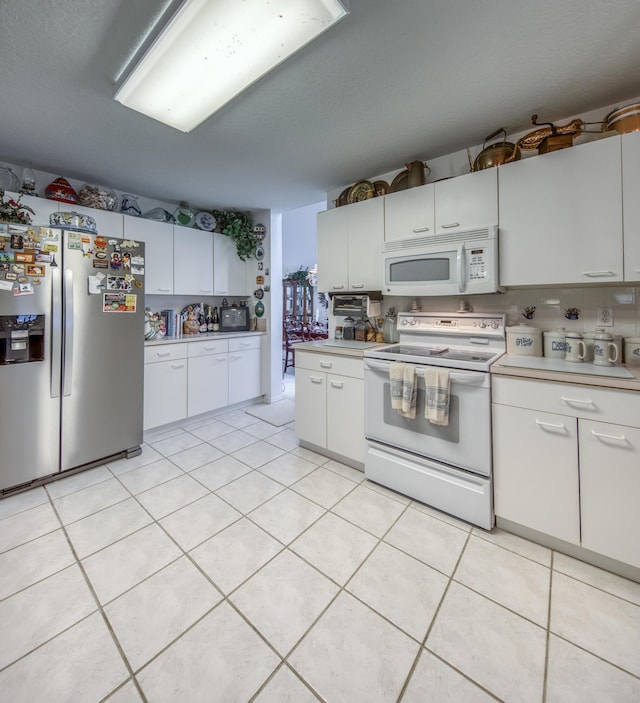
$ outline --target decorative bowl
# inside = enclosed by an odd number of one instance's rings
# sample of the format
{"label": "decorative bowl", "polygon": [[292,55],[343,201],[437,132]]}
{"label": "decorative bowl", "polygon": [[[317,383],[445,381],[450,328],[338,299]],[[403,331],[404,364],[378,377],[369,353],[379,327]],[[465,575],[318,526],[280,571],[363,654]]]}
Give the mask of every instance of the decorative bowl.
{"label": "decorative bowl", "polygon": [[75,191],[67,180],[62,177],[58,177],[45,188],[45,198],[52,200],[73,204],[78,204],[78,198]]}
{"label": "decorative bowl", "polygon": [[114,192],[106,188],[84,184],[78,192],[78,204],[97,209],[113,211],[117,210],[119,205],[118,198]]}

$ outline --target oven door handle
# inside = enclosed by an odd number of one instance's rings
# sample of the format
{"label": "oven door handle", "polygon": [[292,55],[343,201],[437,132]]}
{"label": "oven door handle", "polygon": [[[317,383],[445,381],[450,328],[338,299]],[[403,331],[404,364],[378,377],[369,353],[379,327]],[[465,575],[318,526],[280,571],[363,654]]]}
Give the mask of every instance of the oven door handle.
{"label": "oven door handle", "polygon": [[[475,372],[471,371],[467,372],[454,371],[450,371],[450,382],[468,385],[485,385],[487,381],[487,374],[483,372]],[[389,373],[390,362],[379,361],[375,361],[371,359],[366,359],[365,363],[366,367],[374,371]],[[419,368],[415,371],[419,377],[424,377],[424,368]]]}
{"label": "oven door handle", "polygon": [[465,290],[464,269],[464,244],[460,243],[458,247],[456,259],[457,265],[457,278],[458,292],[462,294]]}

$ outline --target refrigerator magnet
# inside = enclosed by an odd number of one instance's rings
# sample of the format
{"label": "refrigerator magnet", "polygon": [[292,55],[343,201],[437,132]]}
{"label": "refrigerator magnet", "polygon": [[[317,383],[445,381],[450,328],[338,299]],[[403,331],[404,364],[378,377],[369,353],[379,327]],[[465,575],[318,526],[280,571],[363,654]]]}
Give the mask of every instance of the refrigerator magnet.
{"label": "refrigerator magnet", "polygon": [[12,290],[14,285],[12,281],[8,280],[1,280],[0,278],[0,290],[8,291]]}
{"label": "refrigerator magnet", "polygon": [[94,259],[93,262],[93,268],[96,269],[108,269],[109,265],[109,262],[105,260]]}
{"label": "refrigerator magnet", "polygon": [[7,231],[10,235],[18,234],[16,235],[25,235],[30,230],[28,225],[9,223],[8,222]]}
{"label": "refrigerator magnet", "polygon": [[11,237],[10,244],[12,249],[23,249],[23,245],[24,241],[22,236],[18,235],[12,235]]}
{"label": "refrigerator magnet", "polygon": [[17,274],[23,274],[25,271],[25,265],[23,264],[13,264],[12,267],[12,271]]}
{"label": "refrigerator magnet", "polygon": [[26,266],[26,272],[27,276],[31,276],[40,277],[44,275],[44,266],[41,264],[31,264]]}
{"label": "refrigerator magnet", "polygon": [[45,243],[44,246],[44,251],[47,252],[56,252],[58,251],[58,247],[56,244],[50,243]]}
{"label": "refrigerator magnet", "polygon": [[106,249],[108,244],[106,238],[102,236],[99,235],[95,237],[94,241],[94,245],[97,250],[102,250]]}
{"label": "refrigerator magnet", "polygon": [[111,253],[110,260],[110,264],[111,268],[116,269],[120,269],[122,266],[122,257],[119,251],[115,251]]}
{"label": "refrigerator magnet", "polygon": [[51,263],[52,258],[51,254],[39,253],[38,252],[35,256],[35,261],[38,263]]}
{"label": "refrigerator magnet", "polygon": [[31,281],[32,285],[36,286],[41,284],[41,278],[33,278]]}
{"label": "refrigerator magnet", "polygon": [[106,259],[107,257],[107,253],[104,251],[96,251],[95,256],[95,258],[100,259]]}
{"label": "refrigerator magnet", "polygon": [[34,261],[35,255],[32,253],[18,252],[14,252],[14,261],[21,263],[33,263]]}
{"label": "refrigerator magnet", "polygon": [[19,282],[17,287],[14,287],[12,290],[14,296],[34,295],[34,291],[32,285],[29,283],[21,283]]}
{"label": "refrigerator magnet", "polygon": [[82,250],[82,244],[80,241],[76,242],[69,241],[67,247],[71,250]]}
{"label": "refrigerator magnet", "polygon": [[16,281],[17,279],[17,274],[8,272],[8,273],[5,274],[5,279],[8,281]]}

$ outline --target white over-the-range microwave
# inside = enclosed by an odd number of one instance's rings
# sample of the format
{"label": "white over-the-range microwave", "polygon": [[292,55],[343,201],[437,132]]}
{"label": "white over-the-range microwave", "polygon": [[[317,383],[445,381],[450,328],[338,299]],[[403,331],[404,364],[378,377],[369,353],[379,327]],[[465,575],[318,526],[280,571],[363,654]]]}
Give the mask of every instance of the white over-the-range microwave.
{"label": "white over-the-range microwave", "polygon": [[409,296],[443,296],[447,295],[495,293],[500,291],[498,271],[498,227],[492,226],[463,232],[439,234],[404,240],[386,242],[383,249],[383,293],[388,295]]}

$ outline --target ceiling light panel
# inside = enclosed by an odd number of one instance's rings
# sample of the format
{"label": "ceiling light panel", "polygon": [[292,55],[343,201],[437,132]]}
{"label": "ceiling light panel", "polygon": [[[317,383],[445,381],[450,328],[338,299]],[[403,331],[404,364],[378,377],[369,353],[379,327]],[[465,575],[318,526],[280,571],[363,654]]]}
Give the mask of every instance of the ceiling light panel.
{"label": "ceiling light panel", "polygon": [[189,132],[232,99],[346,15],[345,3],[331,0],[186,0],[117,91],[115,99],[128,107],[182,131]]}

